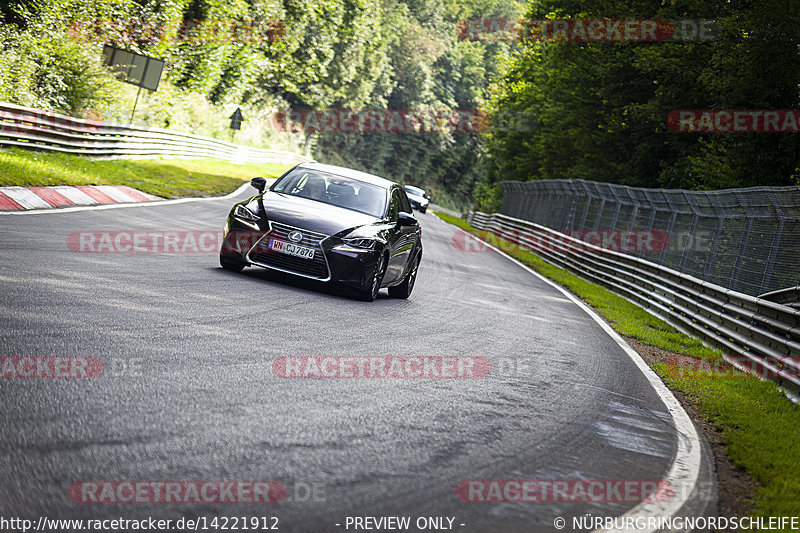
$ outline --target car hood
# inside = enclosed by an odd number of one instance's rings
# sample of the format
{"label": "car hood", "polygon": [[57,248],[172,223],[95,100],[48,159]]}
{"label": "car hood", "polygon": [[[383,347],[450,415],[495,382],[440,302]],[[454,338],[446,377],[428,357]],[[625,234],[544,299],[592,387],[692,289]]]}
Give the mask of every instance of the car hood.
{"label": "car hood", "polygon": [[267,191],[262,197],[267,219],[273,221],[328,235],[332,235],[348,229],[378,222],[379,218],[367,214],[304,198]]}

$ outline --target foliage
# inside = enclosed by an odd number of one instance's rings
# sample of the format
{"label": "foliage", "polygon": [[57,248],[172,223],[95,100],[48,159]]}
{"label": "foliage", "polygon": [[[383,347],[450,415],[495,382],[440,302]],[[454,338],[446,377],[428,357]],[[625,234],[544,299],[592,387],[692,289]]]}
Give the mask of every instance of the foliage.
{"label": "foliage", "polygon": [[[235,140],[259,146],[304,147],[318,160],[352,166],[429,189],[450,206],[464,208],[476,201],[484,210],[499,203],[497,183],[507,179],[584,178],[641,186],[711,188],[800,183],[800,136],[780,133],[670,133],[664,118],[677,109],[797,109],[800,80],[800,12],[796,0],[585,0],[540,0],[504,2],[497,0],[320,0],[309,4],[295,0],[13,0],[0,5],[0,101],[128,121],[136,91],[118,81],[100,63],[102,44],[108,43],[167,61],[159,92],[142,94],[135,120],[144,124],[190,130],[229,140],[228,116],[239,105],[247,118]],[[713,40],[676,42],[516,42],[459,40],[459,30],[468,19],[517,18],[524,14],[526,18],[644,18],[713,20],[717,31]],[[490,126],[482,135],[448,131],[420,133],[282,133],[273,121],[275,112],[288,109],[423,110],[484,110],[490,114]],[[509,127],[508,117],[536,117],[533,127]]]}
{"label": "foliage", "polygon": [[486,213],[494,213],[499,212],[501,206],[503,194],[503,189],[499,183],[490,184],[486,182],[480,182],[476,184],[474,196],[475,200],[474,209]]}
{"label": "foliage", "polygon": [[102,66],[100,57],[95,50],[86,47],[69,38],[64,25],[53,22],[54,16],[48,12],[39,17],[26,19],[28,24],[24,31],[11,24],[0,24],[0,100],[17,104],[67,112],[91,111],[98,115],[112,108],[119,95],[119,86]]}
{"label": "foliage", "polygon": [[496,78],[491,88],[490,108],[495,112],[528,110],[538,116],[538,126],[532,134],[500,131],[492,132],[487,140],[490,180],[580,178],[639,186],[704,189],[764,185],[788,185],[796,182],[800,165],[800,137],[787,133],[671,133],[666,126],[666,116],[675,109],[797,109],[800,98],[800,29],[800,6],[796,1],[768,0],[761,2],[710,0],[672,0],[666,3],[647,0],[533,0],[528,7],[527,18],[641,18],[714,20],[715,37],[709,41],[659,42],[525,42],[504,64],[503,76]]}
{"label": "foliage", "polygon": [[458,24],[469,18],[518,17],[522,12],[521,2],[492,0],[321,0],[309,3],[292,0],[14,0],[0,7],[5,23],[0,34],[0,99],[20,104],[74,112],[92,110],[93,114],[127,122],[137,91],[116,81],[98,64],[103,43],[166,60],[165,73],[157,93],[143,92],[138,101],[135,122],[190,131],[230,139],[227,116],[240,105],[247,120],[235,140],[259,146],[307,147],[317,159],[363,169],[430,189],[440,202],[459,207],[470,205],[475,185],[485,181],[483,140],[477,134],[447,132],[425,133],[332,134],[305,136],[277,131],[272,117],[279,110],[297,109],[414,110],[478,110],[483,104],[489,80],[497,71],[496,54],[508,51],[514,44],[459,41]]}

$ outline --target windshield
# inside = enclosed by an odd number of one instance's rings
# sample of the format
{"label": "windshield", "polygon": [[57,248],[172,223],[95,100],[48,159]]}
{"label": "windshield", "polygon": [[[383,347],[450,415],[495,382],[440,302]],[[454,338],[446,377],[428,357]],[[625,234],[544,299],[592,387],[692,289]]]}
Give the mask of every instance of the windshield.
{"label": "windshield", "polygon": [[298,168],[277,181],[271,190],[278,193],[301,197],[357,211],[377,217],[381,217],[385,214],[386,198],[386,189],[356,180],[320,171]]}
{"label": "windshield", "polygon": [[407,194],[410,194],[418,196],[424,196],[425,192],[425,191],[419,188],[412,186],[405,186],[404,188]]}

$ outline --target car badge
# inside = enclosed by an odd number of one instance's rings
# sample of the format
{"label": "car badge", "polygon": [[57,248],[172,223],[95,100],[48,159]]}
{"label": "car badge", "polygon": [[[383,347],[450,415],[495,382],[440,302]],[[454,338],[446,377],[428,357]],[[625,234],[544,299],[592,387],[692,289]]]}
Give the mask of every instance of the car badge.
{"label": "car badge", "polygon": [[288,234],[289,241],[290,240],[294,242],[298,242],[302,241],[303,237],[302,233],[298,231],[293,231]]}

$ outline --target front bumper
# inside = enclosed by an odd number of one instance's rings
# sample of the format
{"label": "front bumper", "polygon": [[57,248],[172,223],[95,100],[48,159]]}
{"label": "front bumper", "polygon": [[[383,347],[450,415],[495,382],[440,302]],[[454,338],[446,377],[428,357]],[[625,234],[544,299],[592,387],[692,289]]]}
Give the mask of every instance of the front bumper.
{"label": "front bumper", "polygon": [[[221,253],[231,254],[244,264],[257,266],[321,282],[332,282],[360,290],[366,290],[371,284],[381,251],[377,250],[361,250],[345,246],[341,248],[341,242],[332,237],[279,223],[269,223],[269,229],[256,231],[240,221],[235,217],[231,216],[228,221],[226,234],[224,238]],[[289,230],[297,230],[303,234],[303,240],[297,244],[315,249],[314,259],[310,260],[292,256],[271,250],[268,245],[270,239],[274,238],[286,241]]]}

